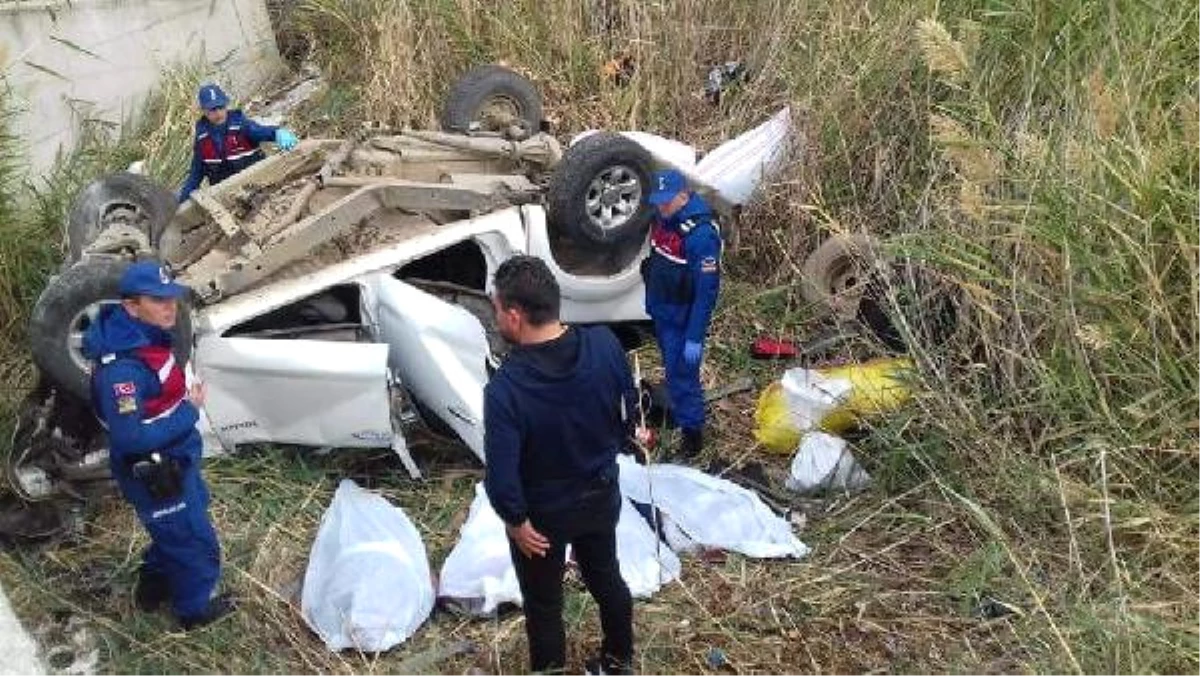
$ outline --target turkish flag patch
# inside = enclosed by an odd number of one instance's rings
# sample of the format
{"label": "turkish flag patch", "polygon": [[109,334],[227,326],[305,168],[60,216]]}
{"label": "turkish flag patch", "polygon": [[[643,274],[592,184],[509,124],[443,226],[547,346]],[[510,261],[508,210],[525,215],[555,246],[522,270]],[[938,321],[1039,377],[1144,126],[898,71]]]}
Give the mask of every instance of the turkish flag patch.
{"label": "turkish flag patch", "polygon": [[114,392],[117,397],[126,397],[136,395],[136,385],[132,382],[123,382],[114,384],[113,387]]}

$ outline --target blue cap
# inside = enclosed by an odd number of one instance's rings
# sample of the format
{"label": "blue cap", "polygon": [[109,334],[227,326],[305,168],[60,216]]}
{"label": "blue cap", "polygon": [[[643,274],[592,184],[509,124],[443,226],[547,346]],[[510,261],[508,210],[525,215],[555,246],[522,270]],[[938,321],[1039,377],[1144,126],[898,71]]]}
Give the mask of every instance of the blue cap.
{"label": "blue cap", "polygon": [[653,177],[653,190],[647,200],[651,205],[659,206],[672,200],[678,194],[688,189],[686,180],[682,173],[673,169],[667,169],[655,173]]}
{"label": "blue cap", "polygon": [[144,261],[131,264],[122,275],[119,284],[119,293],[123,296],[149,296],[161,298],[178,298],[187,294],[190,289],[173,281],[169,272],[166,268],[153,261]]}
{"label": "blue cap", "polygon": [[226,107],[228,103],[228,98],[224,91],[216,84],[205,84],[200,87],[198,93],[198,104],[205,110],[211,110]]}

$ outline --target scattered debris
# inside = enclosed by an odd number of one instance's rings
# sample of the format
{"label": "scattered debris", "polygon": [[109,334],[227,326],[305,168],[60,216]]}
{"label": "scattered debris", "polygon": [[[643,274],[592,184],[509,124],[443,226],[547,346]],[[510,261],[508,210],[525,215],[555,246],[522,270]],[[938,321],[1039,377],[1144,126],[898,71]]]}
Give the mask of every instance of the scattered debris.
{"label": "scattered debris", "polygon": [[713,646],[708,651],[706,655],[706,662],[708,667],[715,670],[729,665],[728,659],[725,653],[721,648]]}
{"label": "scattered debris", "polygon": [[746,73],[742,63],[738,61],[728,61],[722,64],[715,65],[707,72],[705,87],[705,97],[712,105],[718,105],[723,92],[733,84],[745,81]]}
{"label": "scattered debris", "polygon": [[874,359],[864,363],[818,369],[790,368],[780,380],[767,387],[760,397],[755,414],[755,438],[768,450],[779,453],[790,453],[797,448],[804,432],[818,428],[830,432],[842,432],[852,428],[860,418],[894,410],[911,398],[911,391],[902,381],[904,374],[912,368],[911,360],[904,358]]}
{"label": "scattered debris", "polygon": [[88,624],[86,619],[77,615],[70,615],[63,624],[49,622],[41,624],[34,633],[39,644],[45,646],[44,659],[50,672],[75,676],[88,676],[96,673],[100,663],[100,653],[95,634]]}
{"label": "scattered debris", "polygon": [[978,618],[988,620],[997,619],[1011,615],[1024,616],[1025,612],[1019,607],[1001,600],[990,594],[984,593],[978,595],[973,614]]}
{"label": "scattered debris", "polygon": [[246,105],[247,113],[254,117],[263,124],[280,125],[286,121],[291,111],[308,100],[324,85],[324,80],[314,64],[305,64],[298,78],[290,81],[281,88],[262,98],[255,98]]}
{"label": "scattered debris", "polygon": [[844,439],[821,432],[808,432],[803,438],[791,464],[791,474],[785,485],[790,490],[805,494],[815,493],[830,490],[852,492],[864,489],[870,484],[870,478],[851,453]]}
{"label": "scattered debris", "polygon": [[791,341],[765,336],[761,336],[752,343],[750,350],[751,356],[756,359],[789,359],[798,356],[799,351],[796,345]]}
{"label": "scattered debris", "polygon": [[600,69],[600,75],[606,80],[619,87],[623,87],[628,85],[636,71],[636,62],[633,56],[623,51],[603,64]]}

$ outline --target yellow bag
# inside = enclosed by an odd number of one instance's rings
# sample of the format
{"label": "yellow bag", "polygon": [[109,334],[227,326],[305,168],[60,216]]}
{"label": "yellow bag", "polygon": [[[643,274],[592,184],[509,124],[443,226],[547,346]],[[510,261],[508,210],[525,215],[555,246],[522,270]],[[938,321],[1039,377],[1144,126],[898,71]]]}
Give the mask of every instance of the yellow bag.
{"label": "yellow bag", "polygon": [[755,412],[755,425],[754,433],[755,439],[769,451],[777,453],[791,453],[797,446],[800,439],[800,432],[791,419],[782,385],[779,381],[774,381],[761,393]]}
{"label": "yellow bag", "polygon": [[[852,387],[841,403],[822,417],[819,426],[821,430],[836,434],[852,428],[863,418],[888,412],[896,409],[911,398],[911,392],[902,380],[906,372],[912,369],[912,361],[906,358],[881,358],[862,363],[817,369],[817,373],[830,380],[848,380]],[[787,394],[781,381],[775,381],[762,392],[756,410],[754,436],[768,451],[779,453],[792,453],[799,443],[802,431],[797,426],[789,410]]]}

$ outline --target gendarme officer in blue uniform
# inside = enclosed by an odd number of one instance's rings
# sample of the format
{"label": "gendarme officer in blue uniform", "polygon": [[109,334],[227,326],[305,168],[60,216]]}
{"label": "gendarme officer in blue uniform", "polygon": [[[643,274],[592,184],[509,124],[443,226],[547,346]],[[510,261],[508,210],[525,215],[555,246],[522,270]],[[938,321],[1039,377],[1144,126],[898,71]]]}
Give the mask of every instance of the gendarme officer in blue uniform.
{"label": "gendarme officer in blue uniform", "polygon": [[666,383],[674,419],[682,432],[681,455],[694,457],[702,449],[705,408],[699,373],[708,327],[719,292],[722,241],[711,207],[688,187],[685,177],[676,169],[656,172],[648,201],[659,210],[651,231],[651,252],[642,265],[646,292],[645,308],[652,320],[666,375]]}
{"label": "gendarme officer in blue uniform", "polygon": [[178,195],[178,202],[183,203],[206,177],[211,187],[265,158],[259,144],[273,141],[281,150],[288,151],[295,147],[299,139],[290,131],[281,127],[260,124],[246,117],[240,109],[227,110],[229,99],[223,90],[215,84],[207,84],[200,87],[197,98],[204,115],[196,122],[193,143],[193,158],[189,174]]}
{"label": "gendarme officer in blue uniform", "polygon": [[204,396],[203,385],[188,386],[184,371],[173,355],[171,330],[176,322],[179,300],[187,288],[172,281],[164,268],[153,262],[132,263],[119,281],[121,304],[105,306],[84,336],[84,353],[93,363],[91,387],[93,405],[109,436],[111,472],[123,496],[133,507],[152,540],[143,555],[134,599],[140,610],[154,610],[167,601],[185,630],[207,624],[234,610],[234,601],[227,595],[213,596],[220,574],[220,547],[208,514],[209,494],[200,472],[202,442],[196,424]]}

